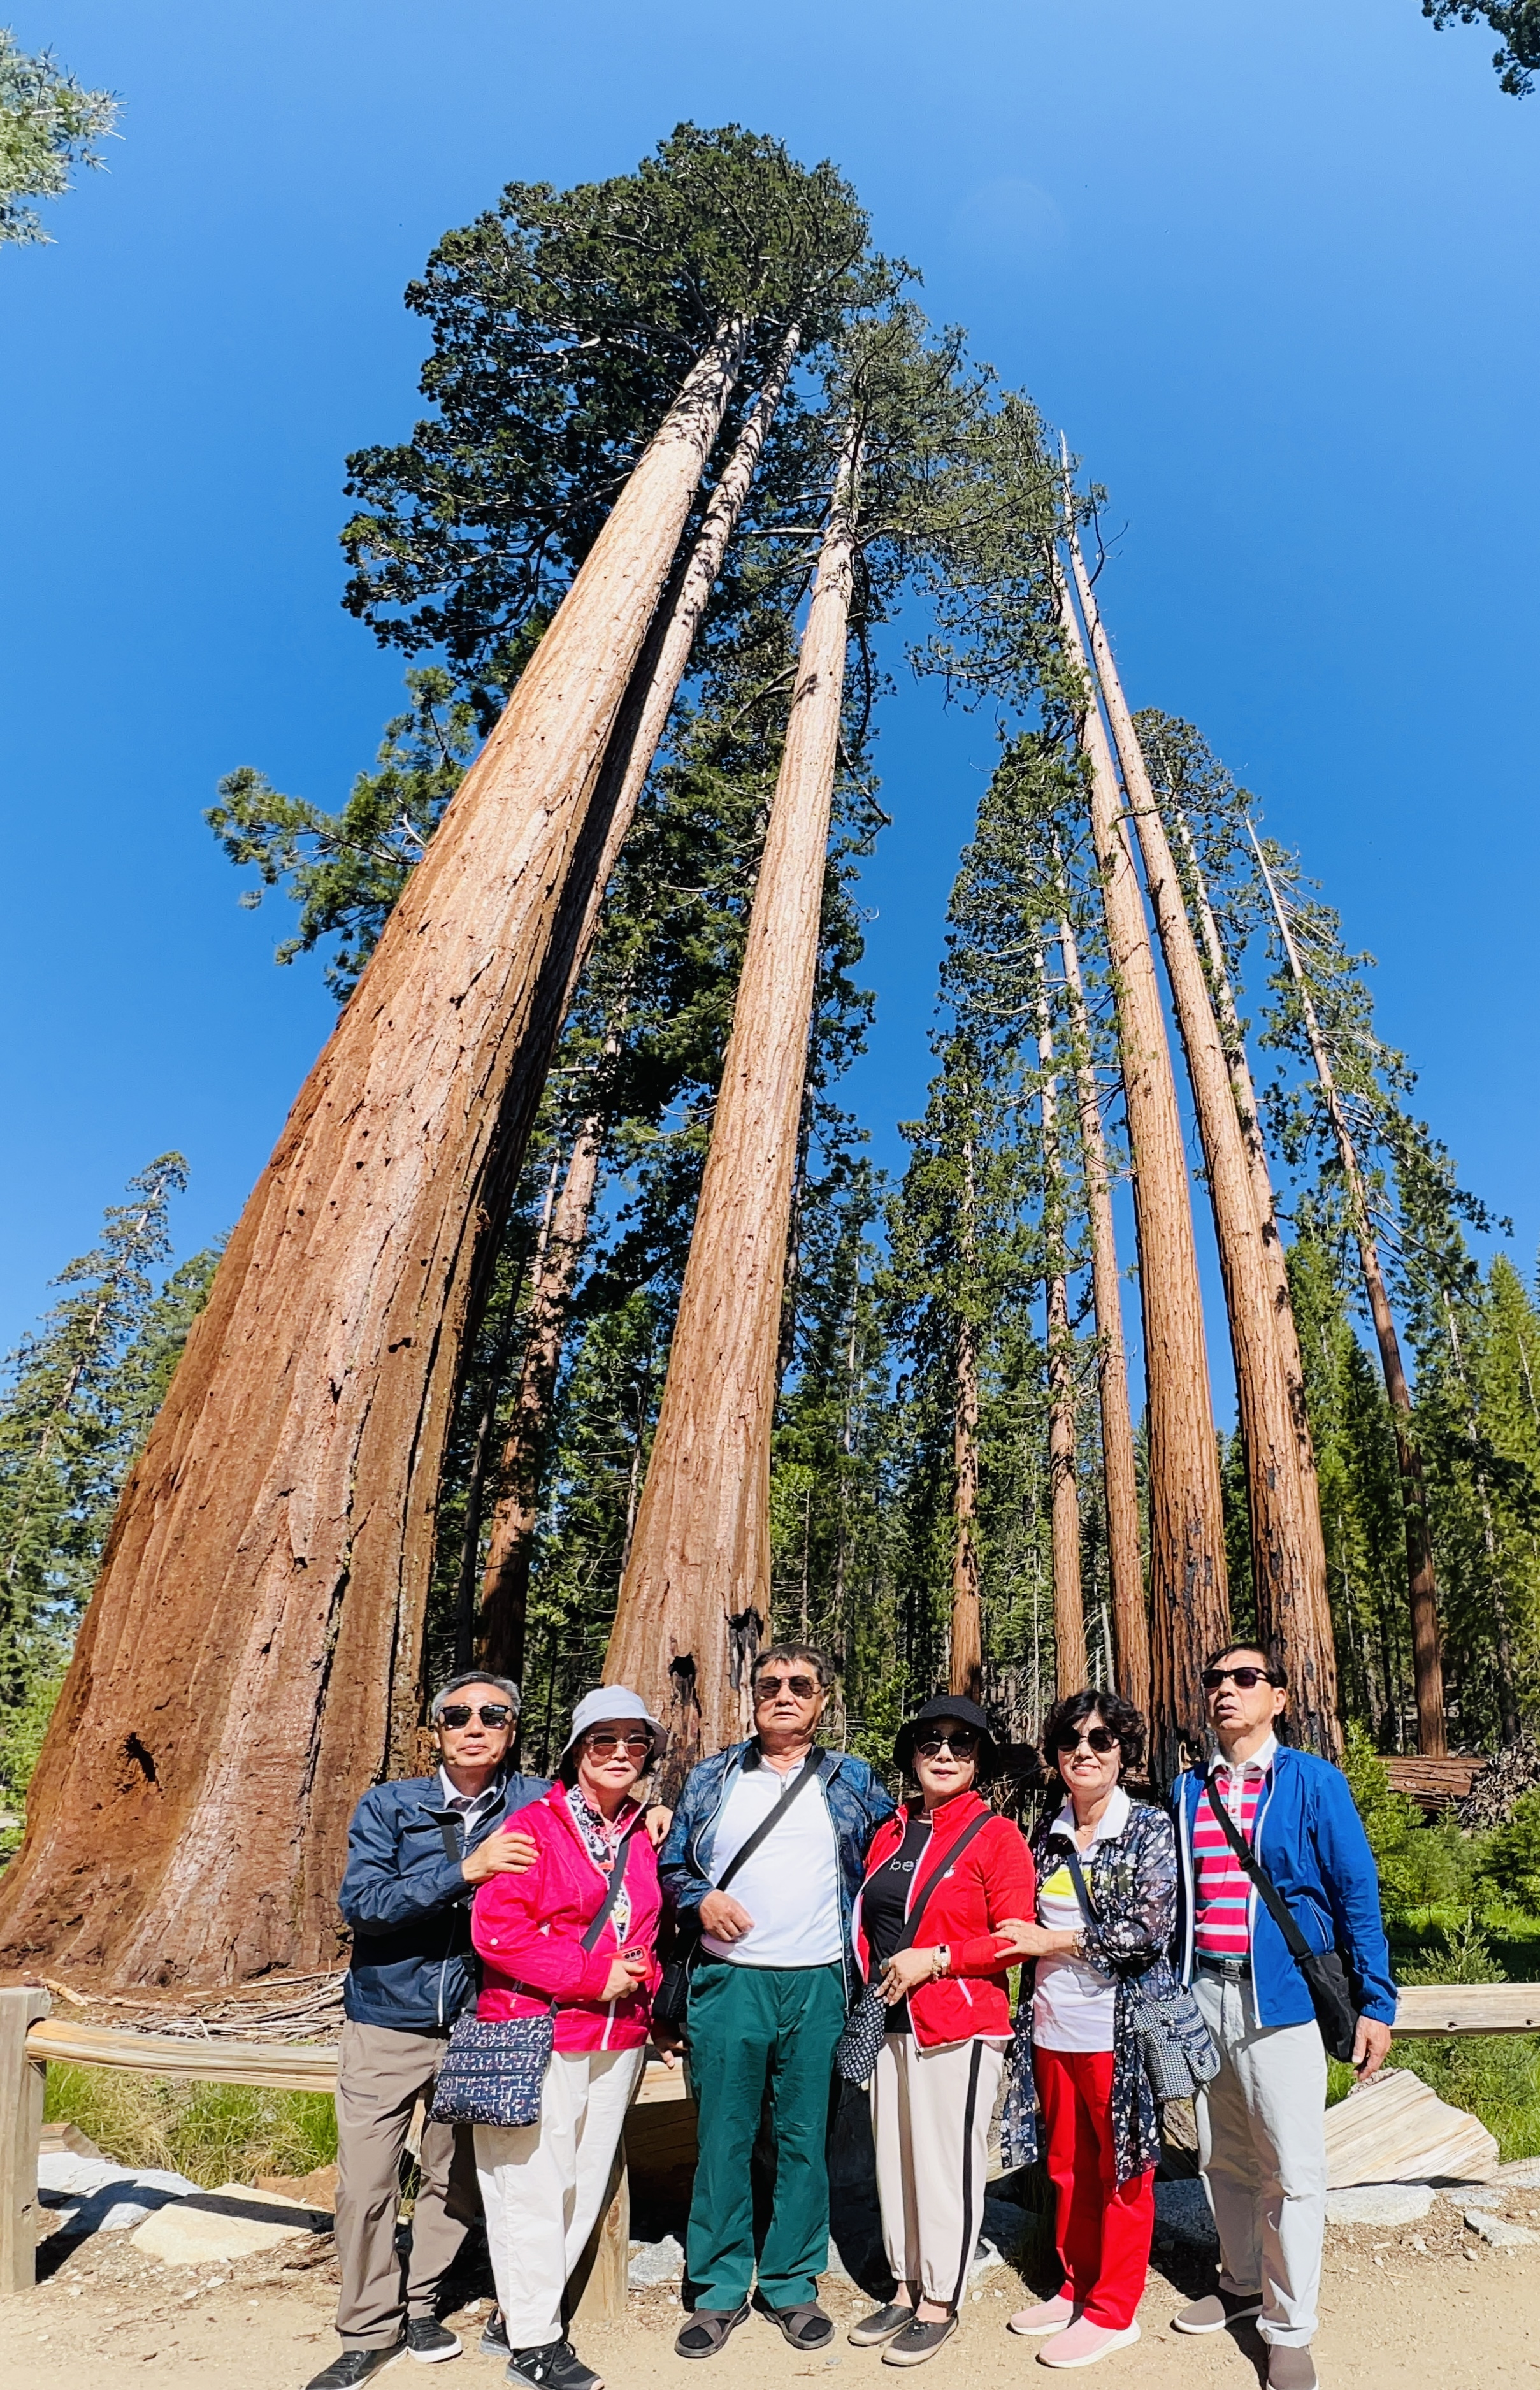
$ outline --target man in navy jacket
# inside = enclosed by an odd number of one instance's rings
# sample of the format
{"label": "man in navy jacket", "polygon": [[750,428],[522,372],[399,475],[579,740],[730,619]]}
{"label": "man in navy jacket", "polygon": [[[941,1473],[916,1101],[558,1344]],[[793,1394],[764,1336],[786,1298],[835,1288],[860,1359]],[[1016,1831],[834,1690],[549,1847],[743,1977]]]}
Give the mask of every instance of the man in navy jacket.
{"label": "man in navy jacket", "polygon": [[1353,2060],[1362,2080],[1375,2074],[1389,2051],[1396,2008],[1374,1860],[1344,1776],[1326,1760],[1278,1743],[1275,1727],[1287,1703],[1286,1677],[1274,1654],[1244,1642],[1216,1652],[1202,1671],[1207,1719],[1214,1748],[1207,1767],[1185,1770],[1174,1789],[1182,1881],[1176,1952],[1221,2055],[1220,2071],[1196,2101],[1200,2165],[1217,2226],[1222,2257],[1218,2290],[1174,2319],[1183,2332],[1219,2332],[1238,2319],[1254,2317],[1269,2349],[1268,2390],[1315,2390],[1310,2342],[1315,2328],[1327,2186],[1324,2127],[1328,2061],[1305,1979],[1235,1855],[1213,1805],[1217,1798],[1315,1952],[1341,1951],[1360,2009]]}
{"label": "man in navy jacket", "polygon": [[343,2353],[312,2381],[308,2390],[350,2390],[404,2352],[426,2363],[457,2357],[462,2345],[435,2319],[434,2300],[477,2207],[469,2128],[427,2123],[423,2127],[409,2266],[404,2271],[395,2245],[401,2158],[417,2101],[429,2101],[452,2024],[476,1993],[469,1910],[475,1886],[495,1872],[529,1868],[536,1853],[527,1834],[498,1831],[507,1818],[550,1789],[545,1781],[508,1767],[520,1699],[512,1683],[478,1673],[456,1677],[439,1691],[430,1710],[442,1761],[434,1776],[374,1786],[360,1800],[350,1828],[349,1857],[338,1902],[354,1940],[346,1981],[337,2098],[340,2174],[336,2207],[336,2242],[341,2281],[338,2322]]}

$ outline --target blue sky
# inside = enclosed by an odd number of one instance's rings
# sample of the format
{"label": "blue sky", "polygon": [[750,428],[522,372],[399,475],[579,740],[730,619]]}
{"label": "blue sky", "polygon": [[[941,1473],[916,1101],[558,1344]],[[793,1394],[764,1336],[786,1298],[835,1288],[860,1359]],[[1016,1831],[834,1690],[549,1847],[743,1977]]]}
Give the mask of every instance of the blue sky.
{"label": "blue sky", "polygon": [[[1412,0],[784,0],[774,9],[515,6],[512,0],[14,0],[15,32],[126,102],[109,168],[47,212],[58,246],[0,255],[0,454],[6,460],[0,611],[0,786],[6,809],[4,1114],[11,1132],[0,1252],[0,1348],[14,1342],[131,1172],[173,1145],[193,1167],[176,1225],[184,1252],[234,1220],[332,1016],[314,963],[274,969],[280,910],[249,913],[200,817],[221,773],[250,761],[284,787],[335,804],[396,706],[401,667],[340,610],[343,453],[410,427],[422,332],[399,296],[440,231],[476,213],[510,176],[567,180],[626,168],[678,120],[748,122],[853,176],[883,243],[923,269],[926,303],[1034,396],[1109,489],[1118,546],[1100,589],[1132,698],[1195,719],[1378,957],[1381,1026],[1421,1068],[1423,1104],[1473,1186],[1514,1219],[1525,1265],[1540,1240],[1534,1064],[1536,490],[1540,107],[1497,92],[1484,31],[1434,34]],[[987,730],[905,688],[881,736],[887,830],[865,880],[878,1029],[851,1089],[884,1161],[899,1156],[892,1124],[921,1106],[942,910],[990,754]]]}

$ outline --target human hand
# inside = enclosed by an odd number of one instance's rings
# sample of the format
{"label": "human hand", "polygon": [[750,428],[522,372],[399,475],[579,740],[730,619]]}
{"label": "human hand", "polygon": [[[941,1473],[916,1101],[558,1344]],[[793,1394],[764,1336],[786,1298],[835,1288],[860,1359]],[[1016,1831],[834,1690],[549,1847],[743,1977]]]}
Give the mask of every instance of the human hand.
{"label": "human hand", "polygon": [[1392,2027],[1380,2021],[1365,2015],[1358,2018],[1352,2062],[1361,2081],[1367,2082],[1379,2070],[1391,2051],[1392,2038]]}
{"label": "human hand", "polygon": [[645,1955],[627,1956],[622,1954],[611,1961],[609,1975],[600,1997],[602,2002],[607,2003],[627,1997],[645,1980],[649,1972],[649,1961]]}
{"label": "human hand", "polygon": [[462,1875],[468,1883],[479,1884],[494,1875],[507,1872],[524,1873],[533,1867],[538,1857],[538,1845],[527,1832],[516,1828],[494,1832],[465,1856],[461,1863]]}
{"label": "human hand", "polygon": [[661,1848],[672,1825],[674,1814],[672,1809],[661,1804],[653,1804],[648,1806],[643,1820],[644,1829],[654,1850]]}
{"label": "human hand", "polygon": [[702,1930],[713,1938],[731,1944],[738,1941],[752,1929],[754,1921],[742,1905],[727,1894],[713,1890],[704,1897],[699,1909]]}
{"label": "human hand", "polygon": [[654,2016],[651,2024],[650,2037],[655,2050],[666,2066],[674,2066],[676,2054],[684,2049],[684,2036],[676,2026],[666,2024]]}
{"label": "human hand", "polygon": [[892,2006],[924,1983],[933,1980],[938,1972],[935,1948],[911,1948],[896,1952],[886,1963],[879,1985],[879,1994],[885,2004]]}
{"label": "human hand", "polygon": [[1057,1932],[1032,1921],[1007,1919],[993,1929],[995,1937],[1007,1946],[998,1954],[1002,1961],[1013,1957],[1033,1958],[1063,1951],[1072,1947],[1076,1937]]}

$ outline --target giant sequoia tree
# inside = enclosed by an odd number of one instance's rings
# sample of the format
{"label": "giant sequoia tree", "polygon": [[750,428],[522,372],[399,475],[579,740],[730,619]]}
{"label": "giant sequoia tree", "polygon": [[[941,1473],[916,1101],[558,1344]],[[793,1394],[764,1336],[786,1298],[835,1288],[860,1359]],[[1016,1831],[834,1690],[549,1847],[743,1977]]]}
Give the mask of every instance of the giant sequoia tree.
{"label": "giant sequoia tree", "polygon": [[[5,1886],[4,1930],[11,1954],[57,1949],[135,1978],[223,1980],[326,1957],[337,1947],[331,1894],[353,1802],[413,1733],[439,1471],[480,1255],[516,1180],[593,901],[622,772],[604,773],[605,754],[643,654],[739,374],[776,358],[809,310],[821,334],[862,229],[849,198],[793,170],[778,149],[735,135],[678,141],[647,173],[538,205],[501,253],[505,320],[545,327],[540,353],[651,356],[652,438],[611,475],[612,505],[397,906],[232,1239],[213,1294],[128,1489],[37,1777],[27,1843]],[[549,469],[535,495],[558,515],[571,479],[543,443],[535,406],[531,454]],[[521,623],[508,628],[500,655],[539,625],[526,574]],[[189,1653],[186,1608],[200,1622]]]}

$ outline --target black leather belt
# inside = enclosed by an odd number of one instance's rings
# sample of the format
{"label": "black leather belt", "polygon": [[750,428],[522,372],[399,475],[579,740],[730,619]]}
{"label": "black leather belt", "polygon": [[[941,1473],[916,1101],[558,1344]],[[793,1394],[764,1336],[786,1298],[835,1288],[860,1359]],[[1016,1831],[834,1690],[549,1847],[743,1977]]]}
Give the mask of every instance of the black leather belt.
{"label": "black leather belt", "polygon": [[1250,1960],[1225,1958],[1200,1952],[1196,1955],[1196,1964],[1198,1968],[1228,1982],[1238,1983],[1251,1979],[1252,1968]]}

